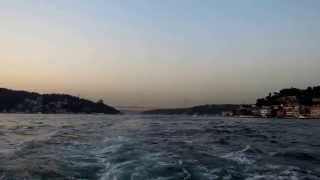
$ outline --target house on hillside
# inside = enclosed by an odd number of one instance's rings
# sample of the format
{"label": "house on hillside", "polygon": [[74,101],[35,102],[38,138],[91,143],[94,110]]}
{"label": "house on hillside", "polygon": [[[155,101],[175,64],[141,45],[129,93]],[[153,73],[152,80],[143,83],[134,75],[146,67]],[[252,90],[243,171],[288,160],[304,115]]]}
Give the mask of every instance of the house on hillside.
{"label": "house on hillside", "polygon": [[248,116],[252,117],[257,116],[258,112],[258,110],[256,106],[254,105],[243,105],[238,109],[236,109],[233,113],[234,115],[239,116]]}
{"label": "house on hillside", "polygon": [[259,109],[259,116],[264,118],[271,117],[272,113],[272,111],[271,107],[267,106],[263,106],[263,107]]}
{"label": "house on hillside", "polygon": [[293,117],[295,118],[300,116],[300,106],[298,105],[285,105],[281,108],[283,109],[283,113],[284,117]]}
{"label": "house on hillside", "polygon": [[310,112],[309,116],[312,118],[320,118],[320,105],[314,105],[310,107]]}

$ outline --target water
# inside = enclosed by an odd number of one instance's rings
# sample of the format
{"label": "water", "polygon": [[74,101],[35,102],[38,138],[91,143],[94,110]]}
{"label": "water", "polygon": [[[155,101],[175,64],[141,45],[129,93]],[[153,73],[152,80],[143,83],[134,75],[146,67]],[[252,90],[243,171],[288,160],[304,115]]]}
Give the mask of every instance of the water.
{"label": "water", "polygon": [[281,180],[310,179],[320,179],[320,120],[249,119],[209,117],[167,116],[142,116],[137,115],[115,116],[69,115],[8,115],[2,114],[0,118],[0,180],[31,180],[52,179],[63,180],[68,179],[87,180],[142,180],[146,179],[159,180],[202,180],[221,179],[230,180],[235,179],[260,180],[264,179],[268,180],[277,179]]}

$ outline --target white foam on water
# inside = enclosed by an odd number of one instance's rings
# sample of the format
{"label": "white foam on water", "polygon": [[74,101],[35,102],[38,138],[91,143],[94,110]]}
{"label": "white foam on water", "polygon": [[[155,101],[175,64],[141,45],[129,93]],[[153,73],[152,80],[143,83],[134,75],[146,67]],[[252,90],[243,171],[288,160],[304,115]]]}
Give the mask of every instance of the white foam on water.
{"label": "white foam on water", "polygon": [[272,172],[272,171],[266,174],[254,174],[247,178],[245,179],[248,180],[291,180],[310,179],[319,179],[319,178],[309,173],[311,172],[305,173],[306,172],[301,173],[299,168],[289,166],[291,167],[288,167],[279,172],[280,171],[275,171],[278,169],[273,169],[276,170]]}
{"label": "white foam on water", "polygon": [[255,160],[251,159],[249,159],[249,158],[245,152],[249,150],[252,147],[249,145],[248,144],[245,148],[239,151],[233,152],[227,154],[222,156],[222,158],[223,158],[235,161],[241,164],[249,164],[247,165],[255,163]]}
{"label": "white foam on water", "polygon": [[252,177],[246,178],[246,180],[297,180],[301,179],[299,177],[294,175],[290,176],[276,175],[255,175]]}

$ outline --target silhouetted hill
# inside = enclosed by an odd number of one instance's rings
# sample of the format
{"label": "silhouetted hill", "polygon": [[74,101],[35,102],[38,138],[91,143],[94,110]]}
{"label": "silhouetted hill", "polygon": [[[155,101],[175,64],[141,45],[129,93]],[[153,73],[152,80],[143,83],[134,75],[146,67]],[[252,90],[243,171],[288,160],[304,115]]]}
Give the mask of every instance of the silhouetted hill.
{"label": "silhouetted hill", "polygon": [[221,115],[223,112],[228,111],[233,111],[239,108],[240,108],[241,105],[225,104],[223,105],[206,105],[198,106],[187,108],[166,109],[159,109],[147,111],[143,112],[143,114],[157,114],[176,115],[184,114],[187,115]]}
{"label": "silhouetted hill", "polygon": [[298,104],[308,106],[314,105],[320,103],[320,86],[315,86],[317,87],[309,87],[306,89],[302,89],[292,88],[280,90],[279,92],[271,93],[266,97],[257,100],[256,104],[258,107],[285,104]]}
{"label": "silhouetted hill", "polygon": [[22,91],[18,91],[2,88],[0,88],[0,112],[15,113],[19,112],[20,113],[89,113],[118,114],[121,112],[116,109],[104,104],[102,100],[98,102],[92,102],[92,101],[65,94],[41,94],[32,92]]}

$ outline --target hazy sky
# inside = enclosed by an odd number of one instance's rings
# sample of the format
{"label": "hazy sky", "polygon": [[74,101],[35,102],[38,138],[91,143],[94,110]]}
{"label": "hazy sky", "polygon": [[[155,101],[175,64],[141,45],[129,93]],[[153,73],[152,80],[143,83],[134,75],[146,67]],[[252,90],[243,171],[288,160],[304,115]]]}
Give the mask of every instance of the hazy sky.
{"label": "hazy sky", "polygon": [[41,92],[64,92],[95,100],[102,97],[110,105],[176,106],[211,103],[252,103],[257,98],[279,89],[292,86],[301,88],[320,84],[320,0],[108,0],[76,0],[72,1],[60,0],[0,0],[0,86],[9,88],[31,90]]}

